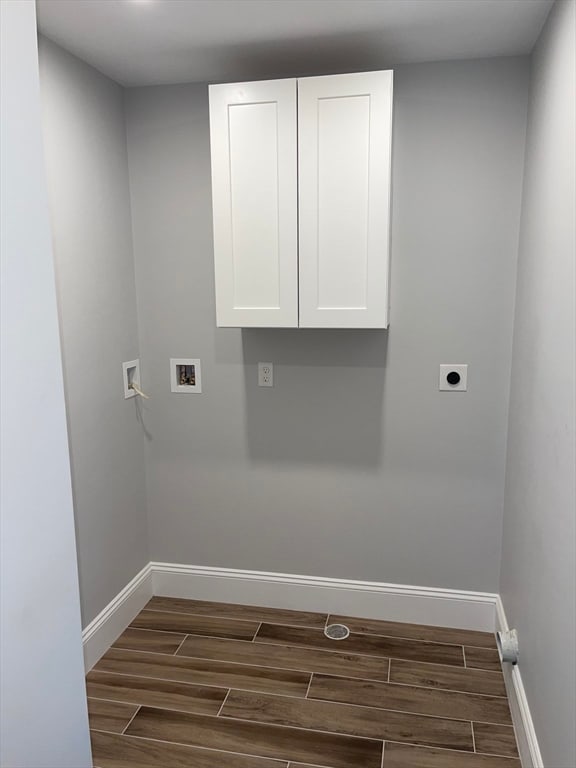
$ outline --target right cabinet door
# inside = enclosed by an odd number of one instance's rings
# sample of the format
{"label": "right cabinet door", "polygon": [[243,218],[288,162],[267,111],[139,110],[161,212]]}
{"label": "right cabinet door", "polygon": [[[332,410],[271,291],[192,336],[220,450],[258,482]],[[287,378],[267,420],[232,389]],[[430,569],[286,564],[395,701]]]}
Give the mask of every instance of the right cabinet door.
{"label": "right cabinet door", "polygon": [[299,327],[388,328],[390,190],[392,113],[392,71],[382,71],[298,79],[299,178]]}

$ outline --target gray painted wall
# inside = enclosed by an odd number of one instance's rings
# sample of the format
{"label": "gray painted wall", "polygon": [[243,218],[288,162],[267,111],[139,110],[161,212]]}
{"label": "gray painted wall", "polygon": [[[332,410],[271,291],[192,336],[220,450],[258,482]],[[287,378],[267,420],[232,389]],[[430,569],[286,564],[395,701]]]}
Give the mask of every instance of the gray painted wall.
{"label": "gray painted wall", "polygon": [[124,400],[121,363],[138,357],[136,304],[126,144],[122,88],[49,41],[41,39],[40,56],[44,128],[65,379],[84,627],[136,574],[149,560],[147,543],[144,444],[137,399]]}
{"label": "gray painted wall", "polygon": [[520,667],[546,766],[572,768],[576,763],[574,724],[576,720],[574,638],[576,634],[575,493],[575,402],[574,379],[576,343],[575,334],[575,134],[575,15],[573,2],[559,2],[552,11],[533,57],[515,323],[509,428],[501,592],[509,623],[518,628],[521,652]]}
{"label": "gray painted wall", "polygon": [[[505,59],[406,66],[396,70],[393,163],[392,311],[390,331],[239,330],[215,328],[207,86],[191,85],[129,89],[126,98],[131,195],[144,381],[153,398],[144,406],[151,557],[156,560],[491,591],[498,587],[504,483],[505,440],[528,79],[527,59]],[[203,395],[170,394],[168,359],[180,356],[202,358]],[[465,394],[438,393],[438,365],[443,362],[469,363],[469,391]],[[256,362],[275,362],[275,389],[256,387]]]}
{"label": "gray painted wall", "polygon": [[0,3],[1,56],[0,89],[2,119],[0,216],[1,356],[1,388],[0,508],[1,512],[0,561],[0,764],[6,768],[85,768],[92,766],[84,680],[74,524],[63,383],[46,180],[42,142],[36,30],[35,3],[5,0]]}

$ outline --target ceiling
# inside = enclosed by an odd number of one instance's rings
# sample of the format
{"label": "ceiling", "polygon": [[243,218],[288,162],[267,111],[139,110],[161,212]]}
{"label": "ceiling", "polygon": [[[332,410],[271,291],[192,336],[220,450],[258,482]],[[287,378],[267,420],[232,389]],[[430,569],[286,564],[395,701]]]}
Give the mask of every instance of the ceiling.
{"label": "ceiling", "polygon": [[529,54],[552,5],[552,0],[37,0],[40,32],[125,86],[201,81],[232,81],[386,68],[400,63]]}

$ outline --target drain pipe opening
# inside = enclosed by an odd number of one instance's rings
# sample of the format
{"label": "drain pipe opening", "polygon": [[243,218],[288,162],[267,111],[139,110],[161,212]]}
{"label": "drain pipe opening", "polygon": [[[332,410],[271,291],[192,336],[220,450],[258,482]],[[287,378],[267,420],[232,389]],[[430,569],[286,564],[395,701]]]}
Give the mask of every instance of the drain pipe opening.
{"label": "drain pipe opening", "polygon": [[345,639],[350,635],[350,631],[348,627],[342,624],[333,624],[326,626],[324,632],[325,636],[333,640],[341,640]]}

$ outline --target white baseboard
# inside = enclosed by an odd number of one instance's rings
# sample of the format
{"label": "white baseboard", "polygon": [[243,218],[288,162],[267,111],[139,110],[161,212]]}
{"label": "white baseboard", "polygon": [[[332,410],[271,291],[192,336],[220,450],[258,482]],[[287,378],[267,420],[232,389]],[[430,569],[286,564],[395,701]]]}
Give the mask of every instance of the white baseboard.
{"label": "white baseboard", "polygon": [[384,618],[388,620],[485,631],[495,631],[497,598],[496,594],[287,574],[151,562],[119,593],[83,631],[85,669],[90,670],[153,595],[246,604],[374,618]]}
{"label": "white baseboard", "polygon": [[[523,768],[544,768],[544,765],[521,674],[520,665],[503,664],[503,668],[505,681],[522,764]],[[496,630],[501,631],[508,631],[509,627],[502,602],[499,595],[496,604]]]}
{"label": "white baseboard", "polygon": [[138,573],[83,631],[82,636],[84,651],[85,670],[88,672],[108,649],[142,609],[152,596],[152,572],[150,562]]}
{"label": "white baseboard", "polygon": [[154,595],[247,604],[307,611],[325,612],[371,618],[385,618],[389,620],[494,632],[497,594],[443,589],[276,573],[153,562],[151,566]]}

